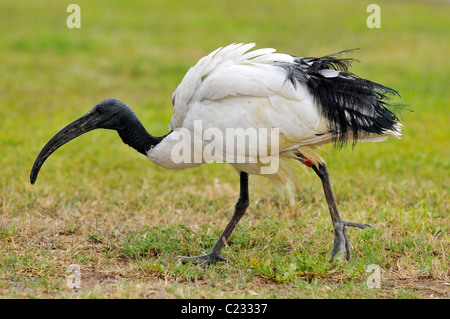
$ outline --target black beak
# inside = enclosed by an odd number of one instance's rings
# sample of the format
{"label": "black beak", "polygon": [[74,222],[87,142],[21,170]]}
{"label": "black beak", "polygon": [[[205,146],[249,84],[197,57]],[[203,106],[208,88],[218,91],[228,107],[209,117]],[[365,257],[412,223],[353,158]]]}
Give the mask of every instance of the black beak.
{"label": "black beak", "polygon": [[76,120],[70,124],[65,127],[52,138],[43,148],[36,159],[32,168],[30,176],[30,180],[31,184],[34,184],[40,169],[43,164],[48,157],[56,150],[63,145],[75,138],[94,129],[99,128],[100,117],[95,111],[90,111],[90,112]]}

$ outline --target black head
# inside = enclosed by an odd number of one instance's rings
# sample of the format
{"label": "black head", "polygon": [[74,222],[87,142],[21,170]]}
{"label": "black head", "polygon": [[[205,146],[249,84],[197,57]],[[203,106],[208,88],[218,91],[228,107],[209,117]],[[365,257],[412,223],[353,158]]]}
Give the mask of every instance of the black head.
{"label": "black head", "polygon": [[107,98],[96,105],[87,115],[91,114],[95,123],[93,128],[98,128],[118,130],[124,129],[124,128],[129,121],[131,117],[136,117],[135,113],[132,110],[127,104],[116,98]]}
{"label": "black head", "polygon": [[[65,127],[59,132],[44,146],[34,163],[30,176],[31,185],[34,183],[41,167],[47,158],[58,148],[75,138],[83,134],[98,128],[117,130],[125,142],[123,135],[128,138],[133,135],[128,133],[131,128],[146,133],[135,114],[127,104],[116,98],[109,98],[100,102],[90,111],[86,114]],[[145,148],[150,147],[145,145],[141,147],[143,153]],[[133,142],[128,140],[127,143],[132,146]],[[139,136],[135,133],[137,142]]]}

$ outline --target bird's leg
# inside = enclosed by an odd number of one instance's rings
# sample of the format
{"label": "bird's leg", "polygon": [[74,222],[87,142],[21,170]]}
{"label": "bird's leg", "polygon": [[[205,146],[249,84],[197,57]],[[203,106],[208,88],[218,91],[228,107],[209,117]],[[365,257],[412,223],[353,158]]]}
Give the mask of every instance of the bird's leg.
{"label": "bird's leg", "polygon": [[235,207],[235,211],[233,216],[220,236],[218,240],[214,246],[208,254],[197,256],[189,257],[179,256],[183,259],[189,261],[200,261],[202,266],[208,265],[217,261],[222,261],[231,262],[220,255],[221,250],[224,248],[229,237],[237,224],[241,218],[244,214],[249,204],[248,183],[248,174],[244,172],[240,172],[240,196],[237,202]]}
{"label": "bird's leg", "polygon": [[314,165],[311,165],[313,169],[320,178],[322,182],[324,192],[327,202],[331,216],[332,221],[335,232],[334,243],[333,248],[330,254],[330,261],[332,261],[338,252],[341,259],[343,258],[345,250],[347,260],[349,260],[351,255],[350,250],[351,250],[350,243],[347,237],[347,226],[356,227],[360,228],[371,227],[369,224],[355,223],[342,220],[339,214],[332,190],[331,186],[328,172],[325,164],[320,164],[318,168]]}

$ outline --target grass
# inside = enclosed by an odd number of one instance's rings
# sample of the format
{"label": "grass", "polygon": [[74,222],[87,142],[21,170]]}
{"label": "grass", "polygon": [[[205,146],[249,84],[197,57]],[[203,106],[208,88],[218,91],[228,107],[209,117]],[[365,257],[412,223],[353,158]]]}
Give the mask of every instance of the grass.
{"label": "grass", "polygon": [[[0,296],[4,298],[446,298],[450,297],[449,248],[449,96],[450,68],[448,62],[450,28],[448,21],[449,3],[428,1],[380,1],[382,29],[368,29],[365,23],[367,2],[362,1],[246,1],[211,2],[207,1],[95,1],[78,1],[82,11],[82,29],[75,30],[65,27],[67,3],[50,1],[21,2],[6,0],[0,3],[0,145],[2,152],[0,159]],[[123,145],[112,131],[98,131],[81,137],[56,152],[45,164],[35,186],[29,185],[28,177],[33,162],[41,148],[60,128],[82,115],[103,98],[115,96],[130,104],[150,131],[156,135],[165,135],[172,114],[171,95],[187,70],[201,57],[218,47],[233,42],[256,42],[259,47],[276,47],[279,51],[304,56],[316,56],[359,46],[362,52],[355,57],[362,61],[352,67],[355,73],[397,89],[413,111],[405,114],[403,139],[374,144],[361,144],[325,154],[339,207],[345,220],[372,223],[372,230],[350,230],[354,258],[348,262],[328,262],[326,256],[332,247],[333,230],[318,178],[300,171],[303,182],[296,195],[297,205],[290,208],[267,180],[256,177],[250,179],[250,206],[222,254],[235,262],[201,269],[191,264],[183,264],[175,256],[205,253],[210,249],[231,216],[238,193],[238,177],[231,167],[215,163],[186,171],[167,171],[148,163],[142,156]],[[75,263],[81,267],[81,289],[77,291],[67,288],[67,267]],[[369,289],[367,268],[372,263],[381,268],[381,289]]]}

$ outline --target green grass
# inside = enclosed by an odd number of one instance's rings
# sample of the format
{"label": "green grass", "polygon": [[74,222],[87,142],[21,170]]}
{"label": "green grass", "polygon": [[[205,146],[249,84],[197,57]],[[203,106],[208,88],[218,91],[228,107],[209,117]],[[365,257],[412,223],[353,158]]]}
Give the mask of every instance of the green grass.
{"label": "green grass", "polygon": [[[368,1],[126,1],[78,1],[82,11],[82,28],[77,30],[65,27],[68,3],[51,1],[20,2],[5,0],[0,3],[0,188],[0,296],[4,298],[404,298],[449,298],[449,207],[449,120],[450,46],[449,3],[428,1],[377,1],[381,8],[382,29],[369,29],[366,25]],[[352,48],[361,48],[352,70],[361,76],[397,89],[412,112],[405,112],[403,139],[374,144],[362,144],[323,154],[328,164],[336,197],[344,220],[372,223],[372,229],[348,231],[353,248],[353,258],[348,262],[328,262],[327,255],[332,246],[333,230],[318,178],[300,170],[302,184],[296,195],[297,205],[290,208],[266,179],[255,177],[250,179],[250,206],[222,254],[234,264],[220,264],[204,269],[180,261],[176,256],[206,253],[212,247],[231,215],[238,196],[238,177],[231,167],[219,163],[184,171],[169,171],[156,167],[121,142],[113,131],[99,131],[83,136],[60,149],[45,163],[35,186],[29,185],[29,173],[34,160],[43,145],[62,127],[83,114],[105,97],[115,96],[130,104],[152,134],[165,135],[172,114],[171,95],[187,70],[200,58],[218,47],[233,42],[256,42],[258,47],[276,47],[278,51],[303,56],[317,56]],[[82,288],[76,293],[66,286],[67,267],[71,264],[80,264]],[[381,268],[381,289],[368,289],[366,267],[374,263]]]}

